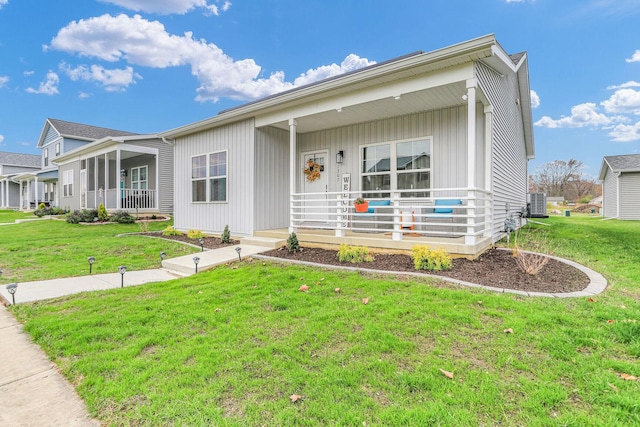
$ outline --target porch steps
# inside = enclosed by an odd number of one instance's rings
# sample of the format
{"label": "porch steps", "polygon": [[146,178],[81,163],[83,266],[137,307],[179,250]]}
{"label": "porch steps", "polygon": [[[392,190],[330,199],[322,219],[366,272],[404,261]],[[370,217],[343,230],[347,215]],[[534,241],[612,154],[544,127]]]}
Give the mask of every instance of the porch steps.
{"label": "porch steps", "polygon": [[249,237],[244,237],[239,239],[242,244],[267,247],[268,248],[278,248],[286,244],[286,239],[278,237],[260,236],[251,236]]}

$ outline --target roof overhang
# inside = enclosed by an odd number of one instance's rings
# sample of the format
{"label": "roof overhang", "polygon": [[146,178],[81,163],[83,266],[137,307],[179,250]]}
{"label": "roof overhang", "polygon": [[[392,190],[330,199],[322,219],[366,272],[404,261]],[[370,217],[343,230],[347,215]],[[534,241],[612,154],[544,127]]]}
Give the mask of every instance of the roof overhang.
{"label": "roof overhang", "polygon": [[[52,163],[60,165],[79,159],[101,154],[122,144],[143,140],[159,139],[158,135],[154,134],[150,134],[148,135],[120,136],[121,137],[106,137],[75,149],[57,157]],[[149,151],[155,153],[156,150]]]}

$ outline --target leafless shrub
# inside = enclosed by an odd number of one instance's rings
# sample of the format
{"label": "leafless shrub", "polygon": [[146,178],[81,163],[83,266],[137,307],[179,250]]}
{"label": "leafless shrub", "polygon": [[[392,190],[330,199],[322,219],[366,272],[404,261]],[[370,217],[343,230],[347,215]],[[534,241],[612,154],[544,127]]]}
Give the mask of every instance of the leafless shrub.
{"label": "leafless shrub", "polygon": [[541,272],[550,260],[549,256],[553,252],[549,245],[547,235],[543,230],[530,230],[521,236],[524,241],[524,247],[518,246],[518,238],[519,230],[516,234],[514,241],[514,248],[513,253],[516,258],[516,264],[523,272],[532,275],[536,275]]}

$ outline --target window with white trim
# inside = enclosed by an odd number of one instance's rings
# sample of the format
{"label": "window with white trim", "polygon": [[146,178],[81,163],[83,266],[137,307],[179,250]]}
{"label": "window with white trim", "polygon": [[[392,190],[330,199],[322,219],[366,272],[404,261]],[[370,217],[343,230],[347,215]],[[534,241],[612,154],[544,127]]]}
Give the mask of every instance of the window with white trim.
{"label": "window with white trim", "polygon": [[63,194],[65,197],[69,197],[73,195],[73,170],[71,169],[72,170],[67,170],[63,172]]}
{"label": "window with white trim", "polygon": [[60,143],[56,143],[55,148],[55,155],[58,156],[60,155]]}
{"label": "window with white trim", "polygon": [[192,157],[192,202],[227,202],[227,150]]}
{"label": "window with white trim", "polygon": [[134,190],[148,190],[148,166],[141,166],[139,167],[135,167],[131,169],[131,188]]}
{"label": "window with white trim", "polygon": [[428,192],[422,191],[405,191],[409,190],[428,190],[431,186],[430,176],[431,172],[431,138],[422,138],[413,140],[392,142],[388,143],[363,146],[361,150],[362,165],[361,170],[361,190],[366,191],[380,191],[372,193],[364,193],[365,197],[377,198],[390,197],[390,191],[401,191],[400,197],[428,197]]}
{"label": "window with white trim", "polygon": [[48,150],[48,148],[45,148],[44,151],[44,155],[43,153],[44,159],[44,167],[47,167],[49,163]]}

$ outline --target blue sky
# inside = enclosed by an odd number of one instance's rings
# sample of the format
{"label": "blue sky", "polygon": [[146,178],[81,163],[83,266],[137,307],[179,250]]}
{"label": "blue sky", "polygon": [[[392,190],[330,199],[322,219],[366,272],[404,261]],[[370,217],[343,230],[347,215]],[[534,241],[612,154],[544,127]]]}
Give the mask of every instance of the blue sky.
{"label": "blue sky", "polygon": [[585,162],[585,172],[597,177],[603,155],[640,153],[640,0],[400,0],[395,2],[372,0],[323,1],[259,0],[0,0],[0,151],[38,153],[35,146],[47,117],[140,133],[160,132],[210,117],[225,109],[269,94],[419,50],[429,51],[492,33],[508,53],[529,52],[536,158],[530,164],[531,171],[544,162],[574,158]]}

